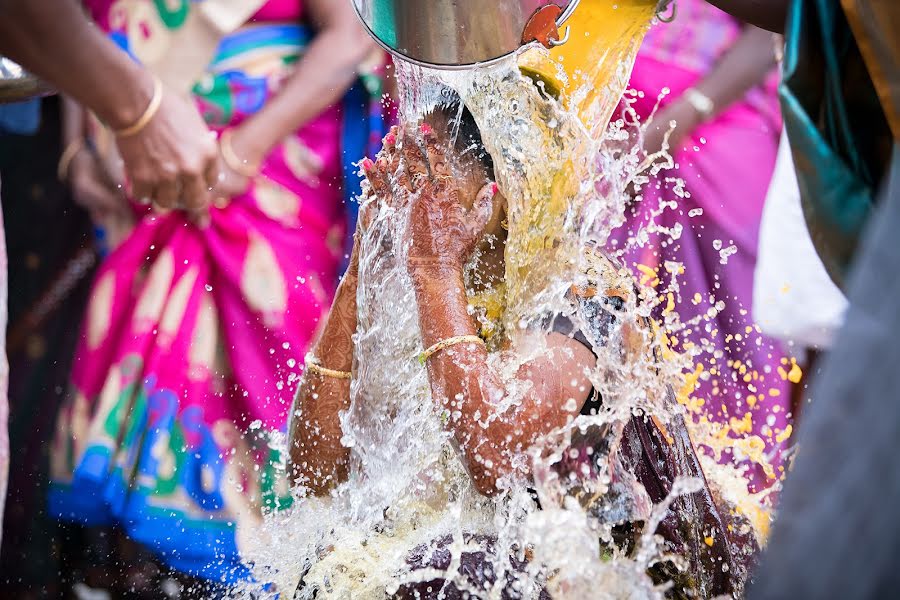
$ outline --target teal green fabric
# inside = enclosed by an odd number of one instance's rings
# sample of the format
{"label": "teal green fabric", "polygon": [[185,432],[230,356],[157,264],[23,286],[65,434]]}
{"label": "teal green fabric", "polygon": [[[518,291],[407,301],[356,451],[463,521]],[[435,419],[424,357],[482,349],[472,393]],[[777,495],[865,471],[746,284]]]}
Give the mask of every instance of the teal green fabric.
{"label": "teal green fabric", "polygon": [[851,262],[863,227],[872,209],[874,197],[890,156],[891,135],[876,93],[838,0],[793,0],[785,34],[784,76],[780,92],[784,120],[793,152],[802,199],[813,240],[832,278],[841,286]]}

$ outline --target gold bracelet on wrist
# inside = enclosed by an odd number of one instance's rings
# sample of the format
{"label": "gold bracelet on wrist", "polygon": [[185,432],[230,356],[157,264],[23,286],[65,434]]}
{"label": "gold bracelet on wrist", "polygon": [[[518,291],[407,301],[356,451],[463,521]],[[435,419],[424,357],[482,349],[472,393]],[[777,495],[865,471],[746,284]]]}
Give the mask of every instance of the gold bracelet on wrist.
{"label": "gold bracelet on wrist", "polygon": [[161,80],[157,77],[153,75],[154,85],[153,94],[148,105],[141,116],[131,125],[113,132],[118,137],[128,137],[133,136],[141,132],[153,118],[160,108],[163,96],[163,85]]}
{"label": "gold bracelet on wrist", "polygon": [[84,138],[76,138],[68,144],[61,154],[57,167],[57,176],[60,182],[66,182],[68,179],[69,170],[72,162],[79,152],[85,148],[85,142]]}
{"label": "gold bracelet on wrist", "polygon": [[691,87],[684,91],[683,97],[700,116],[704,122],[709,120],[715,115],[715,105],[712,99],[695,88]]}
{"label": "gold bracelet on wrist", "polygon": [[259,166],[248,161],[240,158],[235,152],[232,145],[232,130],[227,130],[222,132],[219,139],[219,144],[220,152],[225,163],[231,170],[243,176],[251,179],[256,177],[259,173]]}
{"label": "gold bracelet on wrist", "polygon": [[343,371],[331,369],[322,366],[315,357],[311,355],[307,355],[305,362],[307,372],[316,374],[320,376],[337,379],[348,380],[352,378],[352,373],[349,371]]}
{"label": "gold bracelet on wrist", "polygon": [[430,357],[440,351],[455,345],[463,343],[475,343],[484,346],[485,344],[484,340],[477,335],[462,335],[452,337],[439,341],[421,353],[418,358],[419,362],[424,365]]}

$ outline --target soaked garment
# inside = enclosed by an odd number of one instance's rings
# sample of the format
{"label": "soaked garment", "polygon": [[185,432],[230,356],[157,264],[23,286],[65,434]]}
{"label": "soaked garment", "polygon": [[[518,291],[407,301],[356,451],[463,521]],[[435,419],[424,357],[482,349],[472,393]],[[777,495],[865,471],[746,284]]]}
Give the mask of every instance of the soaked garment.
{"label": "soaked garment", "polygon": [[[666,562],[649,573],[657,583],[674,580],[673,597],[741,595],[749,567],[759,549],[748,527],[727,513],[707,483],[683,419],[679,416],[665,424],[653,416],[632,416],[618,440],[609,425],[589,425],[572,435],[571,448],[554,467],[562,481],[571,481],[566,494],[577,499],[590,515],[602,522],[616,524],[617,545],[626,552],[632,551],[640,528],[633,527],[646,515],[650,506],[636,507],[644,499],[654,506],[667,499],[677,478],[692,478],[702,482],[701,490],[676,498],[656,531],[665,539],[666,550],[684,557],[690,567],[683,574]],[[554,318],[553,329],[585,344],[591,350],[618,338],[616,313],[631,299],[624,296],[634,292],[633,280],[625,270],[599,254],[593,254],[591,280],[587,286],[573,287],[580,312],[590,315],[589,331],[576,330],[569,318]],[[463,540],[477,549],[464,550],[456,575],[462,578],[472,590],[490,590],[498,580],[489,556],[496,556],[492,537],[472,536]],[[423,582],[404,585],[394,598],[424,600],[468,597],[455,584],[439,577]],[[450,536],[416,549],[406,561],[411,568],[445,571],[451,566]],[[502,597],[506,600],[533,597],[520,591],[522,583],[516,579],[525,571],[526,556],[510,557],[511,568]],[[601,497],[590,494],[590,480],[609,476],[611,468],[613,483]],[[580,412],[588,416],[603,410],[602,400],[593,391]],[[675,403],[671,389],[666,402]],[[543,590],[539,598],[550,597]]]}
{"label": "soaked garment", "polygon": [[[623,471],[633,476],[654,506],[663,502],[671,493],[676,479],[692,478],[703,482],[700,491],[678,497],[672,504],[656,532],[664,538],[669,550],[686,558],[689,564],[688,573],[652,573],[659,581],[674,577],[677,588],[696,591],[703,597],[741,593],[751,560],[759,550],[747,527],[729,518],[714,495],[707,482],[683,418],[678,414],[665,423],[655,416],[643,414],[632,417],[625,427],[614,458]],[[623,345],[630,343],[617,329],[619,325],[617,314],[627,304],[642,301],[628,296],[638,291],[626,269],[596,252],[589,257],[593,267],[588,286],[573,288],[581,313],[589,315],[588,331],[574,332],[573,336],[592,350],[617,340]],[[603,462],[610,462],[609,435],[596,425],[591,425],[581,431],[580,439],[573,437],[572,447],[582,449],[577,458],[567,453],[559,467],[562,475],[575,474],[582,480],[603,476]],[[605,520],[621,521],[625,515],[610,514],[609,502],[595,499],[586,507]],[[604,410],[598,394],[593,394],[581,413]],[[675,397],[671,388],[667,388],[663,405],[675,406]],[[648,319],[641,319],[641,324],[649,334],[653,327]]]}

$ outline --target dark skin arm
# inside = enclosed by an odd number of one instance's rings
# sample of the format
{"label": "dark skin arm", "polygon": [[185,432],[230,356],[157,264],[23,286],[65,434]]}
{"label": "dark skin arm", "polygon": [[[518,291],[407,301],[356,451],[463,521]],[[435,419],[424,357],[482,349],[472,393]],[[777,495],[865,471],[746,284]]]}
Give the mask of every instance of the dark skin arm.
{"label": "dark skin arm", "polygon": [[[350,380],[330,377],[312,372],[307,368],[301,380],[292,410],[289,429],[290,459],[289,469],[293,479],[298,480],[314,495],[323,495],[346,478],[350,451],[341,444],[342,431],[338,414],[350,407]],[[357,327],[358,242],[354,247],[350,265],[337,290],[333,304],[319,338],[310,353],[324,366],[330,369],[348,372],[352,370],[353,352],[352,336]]]}
{"label": "dark skin arm", "polygon": [[[149,106],[155,84],[151,76],[117,47],[89,22],[74,0],[0,0],[0,51],[92,110],[113,129],[123,129],[135,123]],[[117,142],[134,197],[152,199],[163,207],[172,208],[180,199],[188,210],[203,212],[210,201],[210,189],[218,179],[218,161],[215,144],[195,107],[190,102],[175,95],[164,92],[159,110],[140,133],[129,137],[118,137]]]}
{"label": "dark skin arm", "polygon": [[790,0],[708,0],[708,2],[740,20],[775,33],[784,33],[788,7]]}
{"label": "dark skin arm", "polygon": [[[290,456],[289,468],[293,478],[299,481],[314,495],[325,495],[336,485],[346,479],[350,452],[340,442],[342,435],[339,413],[348,409],[350,404],[350,380],[324,376],[307,369],[300,383],[293,407],[289,432]],[[354,346],[352,337],[357,330],[357,288],[359,265],[360,239],[379,203],[390,201],[390,190],[383,177],[377,177],[374,163],[369,159],[363,159],[362,166],[368,178],[368,185],[364,186],[364,200],[361,207],[349,266],[336,292],[335,298],[319,337],[310,353],[321,365],[330,369],[347,372],[352,370]],[[389,158],[394,154],[397,130],[395,126],[384,140],[382,155]],[[385,165],[388,158],[378,159]]]}
{"label": "dark skin arm", "polygon": [[[743,98],[750,89],[762,82],[776,64],[773,34],[753,26],[747,26],[741,35],[703,79],[693,87],[711,99],[715,107],[711,119],[726,110],[734,103]],[[682,97],[676,99],[656,114],[647,129],[644,140],[644,147],[650,154],[660,149],[666,132],[670,129],[670,124],[673,120],[677,124],[668,136],[669,147],[680,151],[683,141],[703,122],[702,117],[686,99]]]}
{"label": "dark skin arm", "polygon": [[[517,349],[526,353],[532,348],[541,348],[536,357],[520,366],[515,376],[520,385],[509,386],[488,363],[488,351],[482,343],[466,342],[434,353],[426,362],[433,397],[449,416],[447,427],[453,434],[477,489],[488,496],[497,492],[499,479],[520,469],[515,459],[542,437],[569,422],[578,414],[592,386],[586,375],[596,362],[592,353],[580,343],[560,334],[522,333]],[[427,158],[412,139],[405,143],[404,158],[416,193],[411,193],[409,271],[414,283],[424,348],[450,338],[478,333],[469,309],[463,278],[463,266],[483,236],[484,230],[495,211],[496,186],[484,186],[470,209],[461,198],[458,175],[451,178],[453,157],[439,146],[435,134],[426,128],[424,135]],[[524,389],[514,406],[504,408],[511,388]],[[528,476],[528,472],[516,472],[518,476]]]}
{"label": "dark skin arm", "polygon": [[748,91],[764,80],[776,64],[774,45],[774,36],[769,32],[754,26],[747,26],[741,35],[702,81],[694,87],[714,101],[716,107],[715,116],[737,101],[743,98]]}
{"label": "dark skin arm", "polygon": [[[289,434],[291,475],[315,495],[325,495],[336,485],[346,479],[350,452],[340,441],[342,434],[339,413],[348,409],[350,404],[350,380],[324,376],[307,369],[301,381],[293,406]],[[357,288],[359,265],[360,239],[379,203],[391,201],[390,188],[382,172],[385,165],[394,160],[397,128],[393,127],[384,140],[380,170],[367,158],[361,164],[369,182],[364,186],[364,198],[360,211],[353,249],[348,269],[337,290],[333,304],[317,341],[309,353],[322,365],[330,369],[348,372],[352,369],[354,346],[352,337],[357,330]]]}
{"label": "dark skin arm", "polygon": [[[514,459],[533,445],[540,438],[571,421],[578,413],[592,387],[585,374],[593,367],[594,357],[585,346],[558,333],[524,335],[520,347],[543,347],[539,357],[522,365],[516,373],[516,379],[528,385],[517,406],[502,410],[498,405],[508,398],[507,385],[488,364],[488,351],[483,345],[467,342],[438,352],[428,359],[427,366],[433,396],[450,416],[447,426],[455,438],[476,488],[484,495],[497,493],[499,479],[518,470]],[[424,346],[428,347],[448,338],[476,333],[475,321],[468,313],[462,265],[420,265],[411,270],[416,292]],[[527,476],[527,471],[516,475]]]}

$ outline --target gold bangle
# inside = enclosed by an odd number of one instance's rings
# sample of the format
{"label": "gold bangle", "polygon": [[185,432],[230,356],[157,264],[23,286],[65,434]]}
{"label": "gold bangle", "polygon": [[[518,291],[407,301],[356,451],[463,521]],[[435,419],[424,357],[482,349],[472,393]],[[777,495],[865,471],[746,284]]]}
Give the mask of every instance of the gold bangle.
{"label": "gold bangle", "polygon": [[712,99],[695,88],[691,87],[683,92],[683,97],[688,103],[699,115],[703,121],[708,121],[714,116],[715,110],[715,105]]}
{"label": "gold bangle", "polygon": [[319,364],[317,359],[310,355],[307,355],[305,362],[307,372],[315,373],[321,376],[344,380],[348,380],[352,378],[352,373],[348,371],[343,371],[326,368]]}
{"label": "gold bangle", "polygon": [[154,117],[160,108],[163,96],[163,85],[161,80],[157,77],[153,75],[154,85],[153,94],[148,105],[142,115],[131,125],[122,129],[113,131],[117,137],[129,137],[140,133]]}
{"label": "gold bangle", "polygon": [[485,346],[484,340],[477,335],[462,335],[445,339],[436,343],[421,353],[418,358],[419,362],[424,365],[429,358],[440,351],[455,345],[462,343],[476,343]]}
{"label": "gold bangle", "polygon": [[234,150],[231,142],[232,136],[231,130],[227,130],[222,132],[219,139],[219,144],[220,152],[224,161],[229,168],[243,176],[251,179],[256,177],[259,172],[259,166],[251,163],[238,157]]}
{"label": "gold bangle", "polygon": [[85,138],[76,138],[69,143],[61,154],[57,167],[57,176],[60,182],[67,182],[70,167],[72,162],[79,152],[85,148]]}

